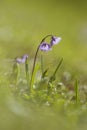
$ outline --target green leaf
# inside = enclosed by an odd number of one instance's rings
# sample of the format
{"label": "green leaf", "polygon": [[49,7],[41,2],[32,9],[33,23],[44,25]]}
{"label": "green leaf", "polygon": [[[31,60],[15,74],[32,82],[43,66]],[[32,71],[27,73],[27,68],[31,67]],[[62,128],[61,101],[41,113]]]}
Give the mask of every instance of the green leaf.
{"label": "green leaf", "polygon": [[47,75],[48,69],[50,68],[47,68],[42,74],[42,78],[45,78]]}

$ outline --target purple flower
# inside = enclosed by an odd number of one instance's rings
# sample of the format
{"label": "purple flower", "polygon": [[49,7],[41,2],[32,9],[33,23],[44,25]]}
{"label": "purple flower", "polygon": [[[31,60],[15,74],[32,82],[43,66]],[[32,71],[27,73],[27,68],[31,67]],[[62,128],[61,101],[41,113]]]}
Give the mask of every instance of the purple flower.
{"label": "purple flower", "polygon": [[22,59],[24,59],[28,58],[28,55],[26,54],[22,56]]}
{"label": "purple flower", "polygon": [[39,49],[42,51],[47,51],[52,50],[51,45],[45,42],[42,42],[40,45]]}
{"label": "purple flower", "polygon": [[52,38],[50,44],[52,46],[59,43],[61,41],[61,37],[52,36]]}
{"label": "purple flower", "polygon": [[21,63],[25,63],[26,59],[27,57],[28,59],[28,55],[26,54],[24,55],[20,58],[16,58],[16,62],[20,64]]}

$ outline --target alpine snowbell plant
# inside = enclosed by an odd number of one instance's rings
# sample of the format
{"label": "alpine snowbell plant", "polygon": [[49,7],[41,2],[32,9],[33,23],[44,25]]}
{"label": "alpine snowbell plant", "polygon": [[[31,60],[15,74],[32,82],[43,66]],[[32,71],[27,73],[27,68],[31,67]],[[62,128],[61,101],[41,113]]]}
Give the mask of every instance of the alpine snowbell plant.
{"label": "alpine snowbell plant", "polygon": [[[44,37],[41,41],[37,48],[35,55],[32,69],[31,76],[32,77],[29,77],[29,73],[28,62],[28,55],[26,54],[19,58],[19,57],[15,59],[15,67],[14,71],[16,74],[15,73],[16,77],[15,75],[16,83],[16,85],[18,80],[19,74],[19,70],[20,68],[19,69],[20,64],[24,64],[23,63],[25,64],[25,69],[26,77],[27,85],[29,89],[29,91],[30,93],[33,89],[34,82],[35,78],[36,66],[35,68],[37,56],[39,51],[40,50],[44,52],[48,52],[48,51],[52,50],[52,47],[57,44],[61,41],[61,37],[57,37],[53,35],[48,35]],[[55,75],[59,67],[62,62],[62,60],[61,60],[52,76],[50,77],[49,82],[50,84],[52,80],[53,82],[53,77],[55,77]],[[47,73],[48,69],[44,71],[43,70],[43,66],[42,69],[42,78],[45,77],[46,73]],[[50,42],[48,42],[50,43],[46,42],[46,40],[49,36],[50,38]]]}
{"label": "alpine snowbell plant", "polygon": [[27,80],[29,79],[28,72],[28,62],[27,64],[28,55],[26,54],[24,55],[23,56],[19,58],[20,57],[15,58],[14,62],[15,62],[13,67],[14,79],[16,84],[17,84],[20,70],[19,64],[21,64],[25,63],[25,71],[26,73],[27,85],[29,81]]}
{"label": "alpine snowbell plant", "polygon": [[[50,51],[51,49],[52,51],[52,47],[57,44],[61,41],[61,37],[57,37],[53,35],[48,35],[44,37],[41,41],[37,48],[35,55],[34,60],[32,71],[31,77],[30,86],[31,88],[30,89],[32,90],[33,83],[32,83],[34,71],[35,69],[35,67],[37,56],[39,50],[46,52]],[[47,43],[46,40],[49,36],[51,38],[50,43]]]}

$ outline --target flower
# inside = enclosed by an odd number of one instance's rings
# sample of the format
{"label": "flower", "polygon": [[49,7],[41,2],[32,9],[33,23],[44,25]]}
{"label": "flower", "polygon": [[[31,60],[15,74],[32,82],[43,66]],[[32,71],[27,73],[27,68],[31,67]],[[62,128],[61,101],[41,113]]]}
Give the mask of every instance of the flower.
{"label": "flower", "polygon": [[52,37],[50,44],[52,46],[59,43],[61,41],[61,37],[52,36],[51,39]]}
{"label": "flower", "polygon": [[52,50],[51,45],[45,42],[42,42],[40,45],[39,49],[42,51],[47,51]]}
{"label": "flower", "polygon": [[27,57],[28,59],[28,55],[26,54],[24,55],[20,58],[16,58],[16,62],[20,64],[21,63],[25,63],[26,59]]}
{"label": "flower", "polygon": [[24,59],[28,58],[28,55],[26,54],[22,56],[22,59]]}
{"label": "flower", "polygon": [[39,47],[40,50],[43,51],[47,51],[52,50],[52,46],[59,43],[61,39],[61,37],[57,37],[52,35],[51,38],[50,44],[46,43],[47,42],[42,42]]}

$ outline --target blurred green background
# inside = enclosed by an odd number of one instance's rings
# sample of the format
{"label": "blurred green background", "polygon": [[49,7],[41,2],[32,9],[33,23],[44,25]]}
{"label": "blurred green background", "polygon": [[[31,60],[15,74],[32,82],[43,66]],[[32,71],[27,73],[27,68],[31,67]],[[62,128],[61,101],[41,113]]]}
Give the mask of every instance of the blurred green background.
{"label": "blurred green background", "polygon": [[27,53],[29,54],[30,58],[34,56],[37,45],[38,45],[42,38],[48,34],[53,34],[62,37],[62,40],[60,44],[55,47],[54,47],[53,51],[48,54],[51,62],[55,60],[58,57],[63,57],[66,64],[65,67],[67,66],[68,67],[66,68],[71,70],[73,68],[69,66],[73,66],[85,73],[86,72],[87,60],[86,52],[87,44],[87,35],[86,37],[87,31],[87,17],[86,12],[87,14],[87,7],[86,9],[87,2],[84,0],[83,1],[79,0],[52,0],[54,1],[46,0],[42,1],[38,0],[37,1],[21,0],[2,0],[4,1],[0,1],[0,57],[3,58],[13,58],[24,54]]}
{"label": "blurred green background", "polygon": [[[87,1],[85,0],[49,0],[42,0],[44,1],[38,0],[31,0],[33,1],[27,0],[0,0],[0,60],[0,72],[1,70],[0,87],[1,91],[0,98],[0,129],[2,130],[6,129],[7,130],[21,130],[28,129],[32,130],[37,129],[37,130],[42,129],[40,130],[45,129],[49,130],[53,129],[58,130],[58,126],[60,123],[60,128],[72,129],[75,127],[73,123],[67,126],[67,122],[70,120],[63,122],[65,123],[62,127],[62,120],[60,116],[58,118],[52,115],[50,118],[48,115],[48,118],[43,116],[43,114],[39,114],[37,117],[37,114],[32,112],[27,103],[26,104],[22,103],[17,98],[17,103],[13,97],[9,98],[11,94],[7,88],[8,84],[2,77],[3,73],[5,79],[6,75],[6,70],[7,72],[10,66],[8,62],[8,59],[12,59],[18,56],[20,56],[24,54],[28,53],[31,60],[34,56],[37,46],[40,42],[43,37],[49,34],[53,34],[62,37],[62,41],[57,45],[53,48],[53,50],[48,53],[44,54],[45,60],[45,64],[53,63],[53,65],[57,64],[57,59],[63,57],[64,60],[63,63],[61,72],[67,71],[74,75],[75,77],[79,75],[79,77],[83,83],[87,83],[86,78],[87,80]],[[51,123],[55,120],[59,121],[58,122]],[[47,123],[47,119],[52,121]],[[75,119],[76,121],[76,117],[74,117]],[[85,126],[84,124],[84,128],[85,130]]]}

